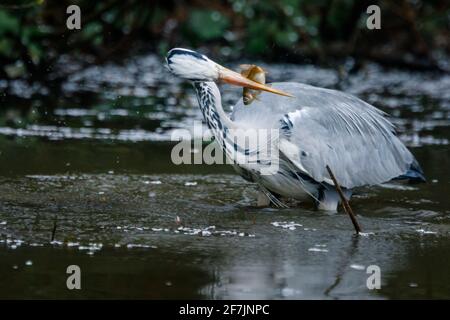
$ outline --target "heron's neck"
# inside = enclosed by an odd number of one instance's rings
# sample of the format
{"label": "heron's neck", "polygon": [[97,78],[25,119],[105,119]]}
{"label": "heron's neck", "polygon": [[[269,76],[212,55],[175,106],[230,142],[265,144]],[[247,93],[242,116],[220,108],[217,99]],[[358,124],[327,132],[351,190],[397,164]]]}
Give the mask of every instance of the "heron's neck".
{"label": "heron's neck", "polygon": [[216,138],[218,138],[225,132],[235,127],[235,124],[230,119],[224,111],[222,107],[221,96],[219,90],[217,86],[214,82],[194,82],[194,87],[196,91],[199,104],[201,110],[205,120],[210,130],[212,130]]}
{"label": "heron's neck", "polygon": [[241,140],[237,139],[237,134],[240,134],[239,129],[243,129],[239,125],[231,120],[223,110],[221,100],[221,96],[217,85],[213,82],[194,82],[194,86],[197,93],[198,102],[204,118],[216,141],[223,149],[227,157],[236,163],[236,160],[241,156],[247,156],[259,153],[258,149],[254,150],[247,147],[245,143],[243,144]]}

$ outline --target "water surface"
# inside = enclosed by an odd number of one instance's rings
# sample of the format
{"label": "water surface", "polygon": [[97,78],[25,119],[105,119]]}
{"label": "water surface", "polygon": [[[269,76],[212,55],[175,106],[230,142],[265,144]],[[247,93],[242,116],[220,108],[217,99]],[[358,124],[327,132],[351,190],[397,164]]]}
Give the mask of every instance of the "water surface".
{"label": "water surface", "polygon": [[[356,190],[352,205],[364,230],[363,236],[354,236],[350,220],[344,213],[330,214],[315,211],[308,203],[284,209],[255,207],[256,188],[234,174],[228,166],[187,165],[175,166],[170,162],[171,133],[178,128],[190,128],[193,122],[201,119],[192,88],[165,73],[156,56],[135,57],[124,64],[90,68],[71,77],[64,85],[63,91],[56,94],[39,87],[31,88],[19,83],[10,84],[10,93],[1,96],[0,129],[0,298],[132,298],[331,299],[450,298],[450,201],[449,197],[450,169],[450,76],[389,70],[369,64],[354,74],[342,75],[334,70],[310,66],[266,65],[270,81],[298,81],[353,93],[388,112],[399,129],[399,135],[419,160],[429,181],[425,184],[389,184]],[[82,290],[72,292],[66,288],[66,267],[72,264],[80,265],[82,272]],[[366,285],[368,265],[380,266],[383,282],[380,290],[369,290]],[[228,109],[239,96],[241,90],[223,86],[223,102]]]}

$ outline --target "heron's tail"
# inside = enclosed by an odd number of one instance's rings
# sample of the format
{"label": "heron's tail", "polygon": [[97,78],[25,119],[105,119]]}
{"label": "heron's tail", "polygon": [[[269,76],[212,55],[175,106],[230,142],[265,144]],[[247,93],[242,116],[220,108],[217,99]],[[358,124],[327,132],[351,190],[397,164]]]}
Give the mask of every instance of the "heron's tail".
{"label": "heron's tail", "polygon": [[425,179],[424,172],[415,158],[407,172],[396,178],[393,180],[409,180],[409,182],[415,182],[417,183],[422,182],[426,182],[426,177]]}

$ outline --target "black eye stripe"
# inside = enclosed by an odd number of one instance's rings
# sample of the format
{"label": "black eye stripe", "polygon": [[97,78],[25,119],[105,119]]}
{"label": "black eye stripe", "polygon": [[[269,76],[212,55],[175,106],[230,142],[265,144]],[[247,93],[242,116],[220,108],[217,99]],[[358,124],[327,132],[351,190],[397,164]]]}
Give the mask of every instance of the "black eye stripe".
{"label": "black eye stripe", "polygon": [[171,59],[174,55],[189,55],[198,59],[200,59],[206,61],[208,60],[202,55],[194,51],[185,50],[181,49],[172,49],[169,53],[166,59],[167,59],[168,64],[172,64]]}

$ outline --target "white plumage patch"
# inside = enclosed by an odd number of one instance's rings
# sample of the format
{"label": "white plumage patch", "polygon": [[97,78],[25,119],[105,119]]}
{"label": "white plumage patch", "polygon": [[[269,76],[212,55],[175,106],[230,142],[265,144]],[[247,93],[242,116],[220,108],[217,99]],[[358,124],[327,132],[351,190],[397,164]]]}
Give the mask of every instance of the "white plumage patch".
{"label": "white plumage patch", "polygon": [[194,81],[214,81],[218,79],[219,73],[217,64],[205,56],[194,51],[180,48],[174,48],[168,52],[166,59],[167,66],[170,72],[179,77]]}

